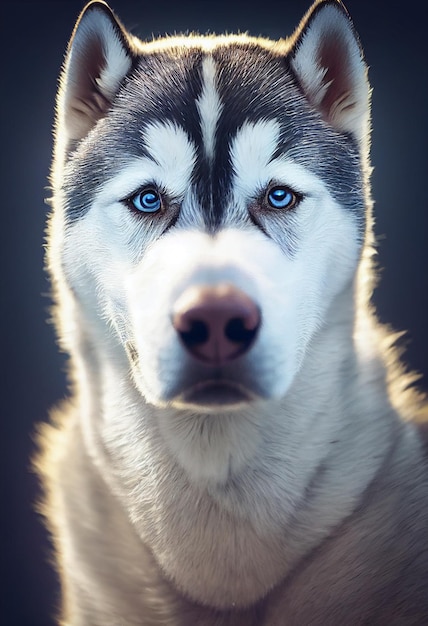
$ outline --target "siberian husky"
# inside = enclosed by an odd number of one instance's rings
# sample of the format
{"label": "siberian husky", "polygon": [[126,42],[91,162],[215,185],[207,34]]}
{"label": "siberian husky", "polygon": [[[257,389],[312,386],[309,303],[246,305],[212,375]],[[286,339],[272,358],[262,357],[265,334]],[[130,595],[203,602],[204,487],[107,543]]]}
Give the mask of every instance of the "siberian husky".
{"label": "siberian husky", "polygon": [[144,43],[128,33],[104,2],[91,2],[80,16],[71,39],[60,83],[52,176],[53,208],[48,230],[48,268],[53,281],[56,323],[62,348],[70,355],[71,398],[42,433],[43,451],[37,463],[48,492],[44,509],[54,540],[63,590],[62,624],[77,626],[192,626],[422,625],[428,623],[428,473],[419,434],[408,418],[423,409],[391,350],[391,339],[376,323],[370,307],[373,246],[368,154],[370,89],[360,43],[344,6],[336,0],[316,1],[290,39],[275,41],[243,35],[173,37]]}

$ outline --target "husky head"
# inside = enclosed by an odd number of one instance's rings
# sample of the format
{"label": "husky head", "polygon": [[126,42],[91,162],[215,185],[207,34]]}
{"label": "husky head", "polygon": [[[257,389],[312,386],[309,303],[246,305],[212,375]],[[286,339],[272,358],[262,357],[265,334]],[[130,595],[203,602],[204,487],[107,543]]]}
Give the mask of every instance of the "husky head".
{"label": "husky head", "polygon": [[229,413],[286,397],[315,337],[334,317],[341,294],[352,286],[364,239],[366,158],[368,143],[369,91],[360,45],[346,10],[338,0],[321,0],[314,5],[291,38],[275,42],[243,36],[169,38],[144,44],[126,32],[104,2],[91,2],[81,14],[71,40],[60,85],[53,172],[54,210],[49,229],[49,266],[58,295],[60,335],[78,370],[84,360],[95,371],[109,372],[118,387],[125,376],[138,391],[140,403],[194,414]]}

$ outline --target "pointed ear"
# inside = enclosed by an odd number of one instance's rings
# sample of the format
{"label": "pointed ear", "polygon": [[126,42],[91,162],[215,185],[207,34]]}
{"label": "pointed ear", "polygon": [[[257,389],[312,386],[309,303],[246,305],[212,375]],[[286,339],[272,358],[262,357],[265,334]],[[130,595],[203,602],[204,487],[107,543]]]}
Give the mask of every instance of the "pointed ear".
{"label": "pointed ear", "polygon": [[295,40],[290,55],[290,62],[299,82],[309,101],[322,115],[326,122],[341,132],[351,133],[362,143],[367,136],[369,129],[370,91],[367,76],[367,70],[357,34],[346,10],[339,0],[322,0],[313,5],[303,20],[294,36]]}
{"label": "pointed ear", "polygon": [[131,69],[134,56],[130,39],[108,6],[105,2],[95,1],[88,4],[81,14],[74,29],[69,45],[60,84],[58,102],[57,135],[61,136],[61,143],[65,146],[86,136],[96,122],[106,114],[123,80]]}

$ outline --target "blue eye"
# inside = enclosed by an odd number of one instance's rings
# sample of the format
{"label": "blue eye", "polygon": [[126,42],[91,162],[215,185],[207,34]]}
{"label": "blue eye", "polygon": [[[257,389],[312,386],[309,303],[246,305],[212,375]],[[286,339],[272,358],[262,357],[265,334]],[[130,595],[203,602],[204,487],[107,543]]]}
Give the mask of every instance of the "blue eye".
{"label": "blue eye", "polygon": [[155,189],[151,188],[147,188],[139,192],[130,198],[129,201],[136,210],[147,213],[154,213],[161,209],[162,205],[162,201],[159,193]]}
{"label": "blue eye", "polygon": [[296,204],[298,199],[295,193],[293,193],[290,189],[286,187],[278,187],[271,188],[267,195],[267,200],[270,207],[276,209],[285,209],[292,208]]}

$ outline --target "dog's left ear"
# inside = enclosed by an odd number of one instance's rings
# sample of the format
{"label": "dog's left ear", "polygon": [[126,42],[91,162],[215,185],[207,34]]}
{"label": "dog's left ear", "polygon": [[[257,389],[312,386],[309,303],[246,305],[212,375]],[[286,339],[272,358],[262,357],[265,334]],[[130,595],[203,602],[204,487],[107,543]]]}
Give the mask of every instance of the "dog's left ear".
{"label": "dog's left ear", "polygon": [[294,36],[294,43],[290,53],[290,63],[303,90],[310,103],[320,112],[326,122],[339,131],[351,133],[361,142],[367,137],[368,131],[370,103],[370,90],[367,77],[367,70],[359,40],[347,11],[339,0],[322,0],[315,3],[303,19]]}

